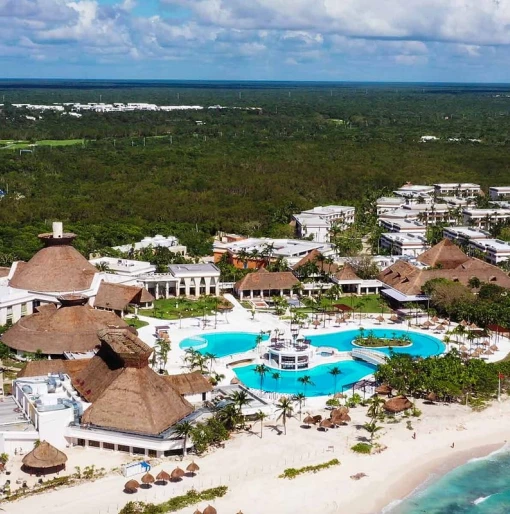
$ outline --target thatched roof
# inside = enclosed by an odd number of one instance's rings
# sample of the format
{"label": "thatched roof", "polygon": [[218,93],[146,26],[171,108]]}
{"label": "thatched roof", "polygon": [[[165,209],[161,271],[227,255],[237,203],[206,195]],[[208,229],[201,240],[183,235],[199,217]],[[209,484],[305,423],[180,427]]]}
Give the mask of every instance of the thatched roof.
{"label": "thatched roof", "polygon": [[465,262],[469,260],[469,257],[454,243],[448,239],[443,239],[443,240],[417,257],[418,261],[428,266],[433,267],[440,265],[442,269],[454,269]]}
{"label": "thatched roof", "polygon": [[50,444],[46,441],[43,441],[30,452],[24,456],[22,461],[24,466],[37,469],[45,469],[52,468],[64,465],[67,460],[67,456],[62,452]]}
{"label": "thatched roof", "polygon": [[144,484],[151,484],[155,482],[155,477],[148,472],[142,476],[141,481]]}
{"label": "thatched roof", "polygon": [[406,396],[397,396],[388,400],[384,404],[384,409],[392,413],[398,413],[406,410],[412,408],[412,402],[408,400]]}
{"label": "thatched roof", "polygon": [[93,404],[82,415],[82,423],[104,428],[151,435],[158,435],[191,413],[193,408],[171,385],[169,381],[152,370],[147,364],[152,349],[126,329],[100,331],[101,346],[98,352],[85,369],[74,378],[73,385],[84,398]]}
{"label": "thatched roof", "polygon": [[375,393],[378,394],[383,395],[387,395],[391,394],[392,390],[391,386],[390,386],[387,384],[382,384],[375,389]]}
{"label": "thatched roof", "polygon": [[185,476],[185,471],[179,467],[176,467],[171,473],[170,475],[172,480],[179,479],[180,479]]}
{"label": "thatched roof", "polygon": [[260,270],[254,273],[249,273],[235,284],[235,288],[237,291],[264,290],[278,290],[282,289],[289,290],[299,282],[292,272],[269,272],[262,268]]}
{"label": "thatched roof", "polygon": [[335,274],[335,278],[338,280],[360,280],[360,279],[352,265],[348,263],[346,263],[341,270],[337,271]]}
{"label": "thatched roof", "polygon": [[6,267],[0,266],[0,278],[6,277],[9,275],[11,267]]}
{"label": "thatched roof", "polygon": [[510,289],[510,277],[502,269],[475,258],[467,257],[460,249],[456,250],[452,248],[453,243],[443,245],[433,253],[429,254],[437,245],[426,252],[425,261],[419,258],[418,259],[429,265],[441,266],[435,269],[420,269],[405,261],[400,260],[384,270],[378,275],[378,279],[387,285],[407,295],[417,295],[422,293],[422,287],[427,281],[438,278],[443,278],[460,283],[467,286],[471,278],[476,277],[483,282],[495,284]]}
{"label": "thatched roof", "polygon": [[27,362],[18,374],[18,378],[27,377],[45,376],[49,374],[64,373],[73,378],[87,366],[91,359],[75,359],[71,360],[59,359],[54,359],[50,360],[45,360],[31,361]]}
{"label": "thatched roof", "polygon": [[200,470],[200,467],[193,461],[187,466],[186,470],[189,472],[195,473],[195,472]]}
{"label": "thatched roof", "polygon": [[136,480],[132,479],[125,483],[124,490],[130,492],[136,492],[136,491],[140,486],[140,485]]}
{"label": "thatched roof", "polygon": [[91,286],[94,276],[98,271],[88,260],[70,245],[75,234],[64,234],[63,238],[56,240],[48,234],[42,234],[38,236],[48,245],[39,251],[27,262],[18,262],[13,276],[10,281],[9,286],[17,288],[40,292],[68,292],[88,290]]}
{"label": "thatched roof", "polygon": [[157,481],[161,481],[166,482],[170,481],[171,477],[170,476],[166,471],[162,470],[157,474],[156,479]]}
{"label": "thatched roof", "polygon": [[198,371],[195,371],[190,373],[185,373],[174,375],[169,375],[164,377],[179,394],[184,395],[190,395],[199,394],[212,391],[213,387],[209,381]]}
{"label": "thatched roof", "polygon": [[205,508],[203,512],[203,514],[217,514],[217,510],[215,508],[210,505],[207,505],[209,506]]}
{"label": "thatched roof", "polygon": [[144,298],[143,303],[151,303],[155,298],[147,291],[143,287],[131,286],[120,284],[106,282],[102,281],[100,285],[94,301],[94,307],[104,309],[119,311],[125,310],[129,304],[142,304],[142,295]]}
{"label": "thatched roof", "polygon": [[315,263],[320,270],[327,274],[333,274],[337,271],[339,266],[334,263],[322,262],[320,260],[322,254],[317,249],[313,249],[292,267],[293,270],[297,270],[304,265],[311,263]]}
{"label": "thatched roof", "polygon": [[84,352],[93,350],[100,342],[97,334],[98,330],[108,327],[127,327],[126,323],[119,317],[111,312],[95,310],[87,304],[87,298],[73,295],[60,296],[61,305],[58,309],[54,307],[40,308],[39,312],[23,317],[11,328],[2,335],[2,341],[12,349],[28,352],[35,352],[40,349],[44,354],[62,354],[67,351],[72,352]]}

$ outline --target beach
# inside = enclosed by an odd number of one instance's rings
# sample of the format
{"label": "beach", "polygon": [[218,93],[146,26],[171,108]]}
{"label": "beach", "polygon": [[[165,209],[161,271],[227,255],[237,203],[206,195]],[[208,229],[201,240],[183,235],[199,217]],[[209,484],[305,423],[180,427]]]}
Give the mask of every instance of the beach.
{"label": "beach", "polygon": [[[95,481],[5,504],[6,513],[42,512],[83,514],[116,512],[130,500],[158,503],[193,488],[200,490],[219,485],[228,485],[228,492],[224,497],[212,502],[219,514],[275,512],[347,512],[355,514],[376,514],[391,503],[404,498],[433,475],[442,474],[474,457],[482,457],[503,446],[510,435],[507,421],[510,414],[510,400],[495,403],[482,412],[473,412],[470,408],[460,405],[424,404],[420,401],[416,404],[423,412],[421,418],[406,418],[397,423],[385,423],[377,441],[388,448],[378,454],[367,456],[353,453],[349,448],[367,433],[356,427],[366,421],[366,408],[351,409],[352,422],[347,426],[322,432],[313,427],[309,429],[302,428],[298,414],[287,422],[287,436],[282,433],[282,423],[267,422],[260,439],[260,424],[253,424],[252,430],[234,434],[223,449],[216,449],[204,457],[194,458],[201,468],[196,478],[186,478],[181,482],[139,491],[134,495],[126,495],[122,490],[127,478],[115,474]],[[342,464],[319,472],[304,474],[292,480],[278,478],[285,468],[324,463],[336,457]],[[169,472],[177,465],[184,467],[193,459],[186,457],[181,463],[179,458],[165,459],[150,472],[156,475],[162,468]],[[82,458],[90,462],[98,450],[82,450]],[[205,503],[179,511],[192,514],[197,507],[203,510]],[[366,477],[356,481],[349,477],[358,473],[366,473]],[[320,413],[320,409],[304,406],[303,412]],[[412,422],[413,430],[406,428],[407,420]]]}

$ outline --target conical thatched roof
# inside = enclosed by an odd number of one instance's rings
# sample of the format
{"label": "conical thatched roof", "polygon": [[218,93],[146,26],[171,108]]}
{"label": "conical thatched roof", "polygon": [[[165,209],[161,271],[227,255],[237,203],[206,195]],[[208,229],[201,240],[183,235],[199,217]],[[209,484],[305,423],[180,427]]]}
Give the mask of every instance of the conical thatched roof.
{"label": "conical thatched roof", "polygon": [[79,295],[65,295],[59,298],[61,306],[57,309],[53,304],[31,315],[22,318],[11,328],[3,334],[2,341],[12,349],[28,352],[35,352],[40,349],[44,354],[62,354],[67,351],[72,352],[83,352],[90,351],[100,344],[98,330],[110,327],[128,327],[122,319],[112,312],[95,310],[87,304],[87,298]]}
{"label": "conical thatched roof", "polygon": [[458,246],[448,239],[443,239],[443,240],[417,257],[418,261],[431,267],[441,266],[441,269],[453,269],[469,260],[469,258]]}
{"label": "conical thatched roof", "polygon": [[191,413],[194,409],[187,401],[183,399],[164,377],[159,375],[149,367],[148,362],[152,349],[126,329],[100,330],[101,348],[91,360],[87,367],[74,378],[73,385],[84,398],[93,404],[82,415],[82,423],[104,428],[151,435],[158,435]]}
{"label": "conical thatched roof", "polygon": [[94,301],[94,307],[103,309],[121,311],[126,309],[131,304],[149,303],[154,301],[154,297],[142,287],[130,286],[102,281],[100,285]]}
{"label": "conical thatched roof", "polygon": [[217,510],[213,507],[210,505],[204,509],[203,514],[217,514]]}
{"label": "conical thatched roof", "polygon": [[406,396],[397,396],[393,398],[388,400],[384,404],[384,409],[390,412],[394,413],[398,413],[408,409],[412,407],[412,402],[408,400]]}
{"label": "conical thatched roof", "polygon": [[392,390],[391,386],[387,384],[382,384],[375,389],[375,393],[382,395],[387,395],[391,394]]}
{"label": "conical thatched roof", "polygon": [[154,476],[147,472],[142,476],[141,481],[144,484],[151,484],[155,482],[155,480]]}
{"label": "conical thatched roof", "polygon": [[335,425],[334,424],[331,419],[325,419],[321,421],[319,425],[322,428],[331,428]]}
{"label": "conical thatched roof", "polygon": [[63,292],[84,291],[90,289],[94,276],[98,271],[88,260],[70,245],[76,235],[68,233],[61,238],[55,238],[50,234],[42,234],[38,237],[45,242],[46,246],[34,255],[27,263],[23,262],[16,263],[16,269],[9,283],[11,287],[39,292]]}
{"label": "conical thatched roof", "polygon": [[160,471],[156,477],[157,482],[158,481],[162,481],[166,482],[170,481],[171,477],[170,476],[166,471],[162,470],[163,471]]}
{"label": "conical thatched roof", "polygon": [[25,466],[36,469],[45,469],[52,468],[64,465],[67,461],[67,456],[62,452],[50,444],[46,441],[42,441],[39,445],[26,455],[24,456],[22,461]]}
{"label": "conical thatched roof", "polygon": [[185,476],[185,472],[180,467],[176,467],[171,473],[170,475],[172,480],[178,480]]}
{"label": "conical thatched roof", "polygon": [[187,466],[186,470],[189,472],[195,473],[196,471],[200,470],[200,467],[193,461]]}
{"label": "conical thatched roof", "polygon": [[345,263],[345,265],[340,270],[335,273],[335,278],[340,281],[345,280],[360,280],[359,276],[357,275],[355,270],[353,266],[349,263]]}
{"label": "conical thatched roof", "polygon": [[307,424],[314,424],[315,422],[314,418],[312,416],[308,415],[303,420],[304,423]]}
{"label": "conical thatched roof", "polygon": [[132,479],[125,483],[124,489],[126,492],[135,493],[140,486],[140,485],[136,480]]}

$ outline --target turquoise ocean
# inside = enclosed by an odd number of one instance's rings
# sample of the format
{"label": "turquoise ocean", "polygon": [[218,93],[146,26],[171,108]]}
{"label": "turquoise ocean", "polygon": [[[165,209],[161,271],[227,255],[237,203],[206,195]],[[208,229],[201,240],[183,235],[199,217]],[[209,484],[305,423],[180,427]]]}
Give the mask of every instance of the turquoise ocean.
{"label": "turquoise ocean", "polygon": [[396,505],[387,507],[383,512],[387,514],[510,514],[510,448],[505,448],[486,457],[472,460],[462,466],[456,468],[438,479],[433,478],[409,497]]}

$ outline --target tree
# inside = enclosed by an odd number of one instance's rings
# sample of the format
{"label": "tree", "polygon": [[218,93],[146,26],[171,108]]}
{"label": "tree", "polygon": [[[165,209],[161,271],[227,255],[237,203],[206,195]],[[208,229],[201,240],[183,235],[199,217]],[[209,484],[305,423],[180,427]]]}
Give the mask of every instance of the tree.
{"label": "tree", "polygon": [[203,357],[207,361],[209,361],[209,373],[211,376],[212,372],[212,367],[214,362],[216,361],[217,357],[215,354],[208,352],[206,352]]}
{"label": "tree", "polygon": [[281,373],[279,372],[273,372],[271,375],[271,377],[277,384],[280,379],[281,377]]}
{"label": "tree", "polygon": [[267,413],[266,415],[263,411],[259,410],[256,414],[255,417],[256,421],[260,421],[260,434],[261,440],[263,436],[263,433],[264,419],[268,418],[267,417]]}
{"label": "tree", "polygon": [[178,436],[183,438],[183,444],[182,459],[187,453],[187,441],[193,431],[193,425],[188,421],[183,421],[174,426],[174,431]]}
{"label": "tree", "polygon": [[234,430],[243,420],[242,415],[241,415],[237,406],[232,403],[220,409],[217,413],[217,417],[223,424],[228,430]]}
{"label": "tree", "polygon": [[339,367],[338,366],[334,366],[328,370],[328,373],[333,377],[334,383],[334,394],[336,394],[337,390],[337,382],[338,376],[342,373]]}
{"label": "tree", "polygon": [[304,403],[306,399],[306,397],[304,393],[296,393],[292,398],[293,401],[298,403],[299,405],[299,411],[300,419],[301,421],[302,411],[302,406]]}
{"label": "tree", "polygon": [[469,279],[468,284],[471,289],[476,289],[480,288],[481,284],[481,282],[479,278],[475,276]]}
{"label": "tree", "polygon": [[286,436],[286,419],[293,413],[293,408],[291,400],[285,397],[281,397],[276,406],[276,411],[280,413],[277,419],[282,418],[284,427],[284,433]]}
{"label": "tree", "polygon": [[260,378],[260,388],[262,391],[263,387],[263,381],[265,376],[269,370],[269,368],[264,364],[255,365],[254,372],[258,374]]}
{"label": "tree", "polygon": [[309,375],[305,375],[301,377],[298,377],[298,381],[304,388],[304,394],[306,398],[306,390],[307,386],[312,386],[315,384],[314,383]]}
{"label": "tree", "polygon": [[382,429],[382,426],[378,426],[376,422],[375,421],[371,421],[364,424],[363,427],[370,435],[370,444],[374,443],[373,442],[373,439],[376,433]]}

